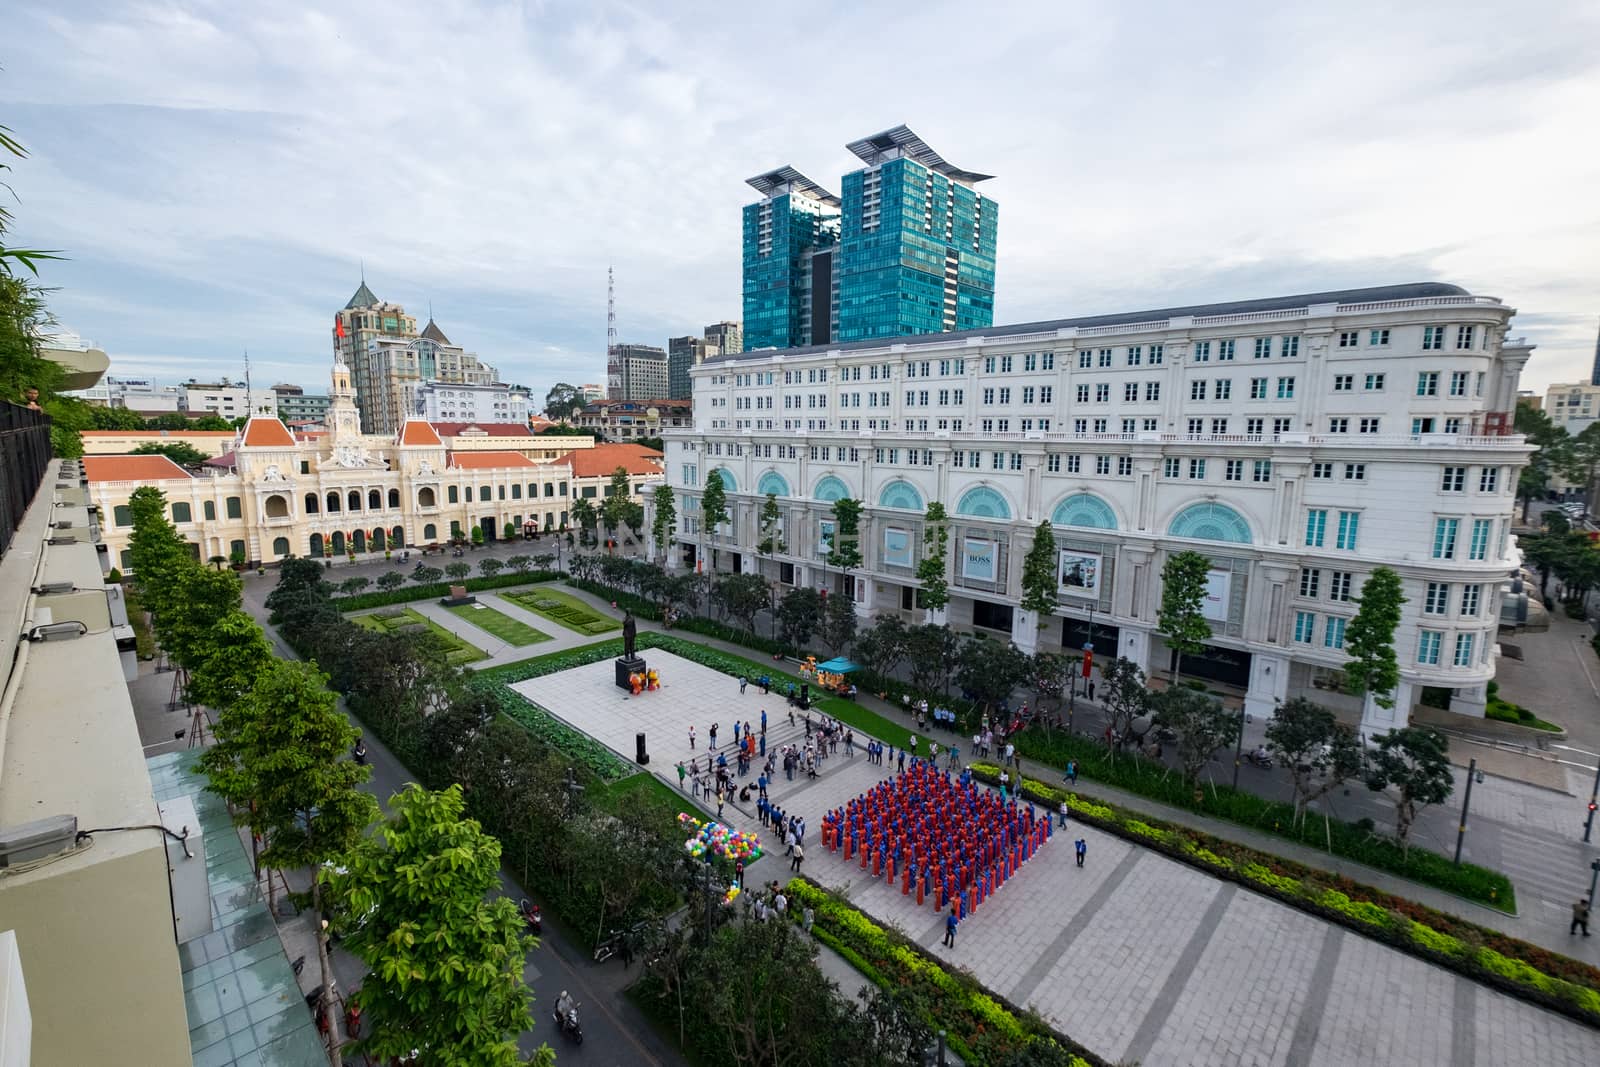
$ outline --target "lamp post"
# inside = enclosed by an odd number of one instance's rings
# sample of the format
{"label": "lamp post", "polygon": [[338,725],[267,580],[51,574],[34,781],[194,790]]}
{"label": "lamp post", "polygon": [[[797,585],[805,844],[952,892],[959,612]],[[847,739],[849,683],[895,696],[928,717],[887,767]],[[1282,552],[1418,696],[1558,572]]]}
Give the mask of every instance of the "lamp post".
{"label": "lamp post", "polygon": [[1461,855],[1467,824],[1467,818],[1474,781],[1479,777],[1474,757],[1470,762],[1461,818],[1458,827],[1458,836],[1454,856],[1454,864],[1459,865],[1461,861]]}
{"label": "lamp post", "polygon": [[1595,782],[1591,792],[1591,798],[1589,803],[1583,838],[1586,843],[1590,841],[1592,828],[1594,822],[1597,803],[1597,799],[1600,799],[1600,766],[1597,766]]}

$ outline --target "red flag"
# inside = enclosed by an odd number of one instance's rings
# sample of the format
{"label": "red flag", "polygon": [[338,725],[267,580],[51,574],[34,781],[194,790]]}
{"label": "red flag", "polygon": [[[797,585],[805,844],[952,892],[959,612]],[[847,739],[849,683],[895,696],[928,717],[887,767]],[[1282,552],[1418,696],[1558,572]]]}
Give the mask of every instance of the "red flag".
{"label": "red flag", "polygon": [[1093,655],[1093,651],[1085,648],[1082,665],[1082,677],[1089,678],[1091,670]]}
{"label": "red flag", "polygon": [[342,339],[347,335],[341,319],[336,316],[335,325],[335,333],[337,338]]}

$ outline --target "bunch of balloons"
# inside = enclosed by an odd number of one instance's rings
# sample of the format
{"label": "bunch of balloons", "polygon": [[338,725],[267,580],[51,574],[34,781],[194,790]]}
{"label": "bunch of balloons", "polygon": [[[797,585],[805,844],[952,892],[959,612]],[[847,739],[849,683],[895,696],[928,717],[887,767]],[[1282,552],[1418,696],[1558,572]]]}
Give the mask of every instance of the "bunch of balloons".
{"label": "bunch of balloons", "polygon": [[703,858],[708,852],[714,857],[731,861],[743,860],[747,863],[752,862],[764,853],[757,835],[735,830],[716,821],[702,822],[686,812],[677,816],[681,826],[694,835],[685,842],[685,848],[688,854],[696,858]]}

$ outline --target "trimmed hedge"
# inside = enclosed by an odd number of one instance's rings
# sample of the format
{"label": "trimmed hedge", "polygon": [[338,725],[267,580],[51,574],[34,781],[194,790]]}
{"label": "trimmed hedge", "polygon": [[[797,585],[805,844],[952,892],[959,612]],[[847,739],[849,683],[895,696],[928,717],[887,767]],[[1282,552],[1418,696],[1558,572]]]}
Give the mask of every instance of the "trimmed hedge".
{"label": "trimmed hedge", "polygon": [[512,683],[584,666],[621,655],[624,646],[620,638],[478,672],[467,683],[472,690],[488,694],[495,702],[498,709],[538,739],[565,754],[604,782],[616,782],[633,775],[638,770],[595,739],[559,721],[546,709],[508,687]]}
{"label": "trimmed hedge", "polygon": [[[1590,1025],[1600,1027],[1600,969],[1360,883],[1230,842],[1195,830],[1117,808],[1026,777],[1021,782],[1021,795],[1057,810],[1066,800],[1072,817],[1346,927],[1374,939]],[[995,784],[1000,767],[980,762],[969,765],[975,778]]]}
{"label": "trimmed hedge", "polygon": [[349,596],[330,598],[330,603],[338,612],[345,613],[427,599],[435,600],[448,596],[452,584],[463,584],[469,592],[483,591],[556,580],[562,576],[558,572],[530,571],[525,574],[503,573],[490,577],[470,577],[461,583],[449,581],[419,585],[411,582],[393,590],[376,590]]}
{"label": "trimmed hedge", "polygon": [[[713,619],[679,613],[672,624],[672,628],[738,644],[771,655],[786,655],[793,652],[793,647],[785,642],[763,637]],[[662,610],[652,602],[633,593],[617,589],[595,581],[576,578],[567,578],[568,585],[615,603],[618,608],[627,610],[639,617],[658,622],[662,621]]]}
{"label": "trimmed hedge", "polygon": [[908,1001],[923,1010],[925,1022],[946,1030],[949,1046],[963,1061],[972,1064],[995,1062],[1035,1045],[1054,1045],[1068,1053],[1072,1067],[1100,1067],[1105,1061],[1051,1027],[1035,1013],[1024,1011],[978,983],[968,972],[951,970],[921,947],[806,878],[794,878],[785,889],[792,902],[789,915],[796,917],[805,905],[814,911],[813,933],[879,987],[905,990]]}

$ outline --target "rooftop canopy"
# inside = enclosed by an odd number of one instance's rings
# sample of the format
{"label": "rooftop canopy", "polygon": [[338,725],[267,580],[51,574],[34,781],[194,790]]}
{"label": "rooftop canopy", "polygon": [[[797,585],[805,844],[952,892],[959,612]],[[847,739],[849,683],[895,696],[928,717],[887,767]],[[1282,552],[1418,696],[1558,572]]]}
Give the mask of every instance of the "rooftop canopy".
{"label": "rooftop canopy", "polygon": [[989,179],[994,176],[960,169],[946,161],[904,124],[850,143],[845,147],[869,166],[874,166],[895,158],[909,158],[956,181],[971,185]]}
{"label": "rooftop canopy", "polygon": [[839,207],[841,203],[839,197],[811,180],[789,164],[746,180],[747,183],[765,196],[770,196],[788,189],[808,196],[830,206]]}

